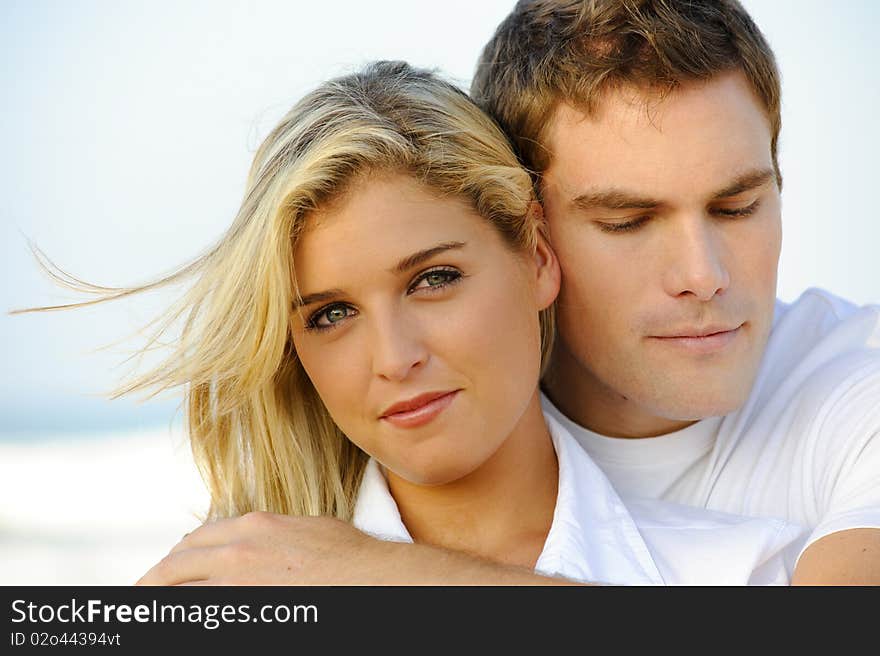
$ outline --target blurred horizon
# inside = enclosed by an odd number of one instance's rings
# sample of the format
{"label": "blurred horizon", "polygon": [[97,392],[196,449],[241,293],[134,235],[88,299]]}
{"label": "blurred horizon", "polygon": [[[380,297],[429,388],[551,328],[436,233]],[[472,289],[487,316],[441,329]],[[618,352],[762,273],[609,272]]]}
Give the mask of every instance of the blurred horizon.
{"label": "blurred horizon", "polygon": [[[0,297],[3,370],[0,380],[0,440],[28,439],[61,434],[100,434],[177,424],[182,420],[181,393],[167,392],[151,401],[101,399],[120,382],[122,361],[141,344],[134,339],[106,350],[94,351],[137,330],[173,298],[167,292],[77,310],[8,316],[9,310],[85,300],[50,284],[27,249],[29,238],[60,268],[89,283],[128,287],[169,272],[206,249],[224,233],[236,212],[253,151],[294,100],[321,81],[376,59],[405,59],[418,66],[435,68],[466,89],[481,47],[513,5],[513,1],[447,2],[443,8],[396,0],[344,4],[283,2],[193,1],[155,6],[134,1],[7,0],[0,7],[0,79],[8,97],[0,110],[0,135],[5,146],[0,179],[4,291]],[[880,229],[870,198],[880,131],[873,114],[880,98],[878,79],[880,4],[865,0],[829,4],[818,0],[743,0],[776,53],[783,80],[783,129],[779,151],[785,182],[783,193],[784,236],[778,295],[789,302],[810,286],[821,287],[859,303],[880,303],[880,272],[875,261]],[[156,362],[157,352],[144,360],[145,366]]]}

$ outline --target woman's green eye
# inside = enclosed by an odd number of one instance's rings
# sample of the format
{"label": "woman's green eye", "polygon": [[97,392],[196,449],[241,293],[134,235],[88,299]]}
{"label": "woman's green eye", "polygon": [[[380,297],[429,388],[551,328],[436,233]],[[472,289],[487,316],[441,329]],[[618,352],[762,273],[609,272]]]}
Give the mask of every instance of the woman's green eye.
{"label": "woman's green eye", "polygon": [[432,290],[441,288],[458,281],[462,275],[459,271],[452,269],[435,269],[437,270],[428,271],[417,277],[410,288],[410,294],[418,289],[430,289]]}
{"label": "woman's green eye", "polygon": [[346,305],[332,305],[317,312],[308,320],[307,327],[312,330],[320,330],[330,328],[341,321],[357,314],[355,309]]}
{"label": "woman's green eye", "polygon": [[425,278],[426,282],[431,286],[439,285],[448,280],[450,276],[448,272],[435,272],[428,274]]}
{"label": "woman's green eye", "polygon": [[348,314],[347,309],[343,307],[337,307],[329,309],[325,312],[325,316],[327,320],[331,323],[335,323],[345,318]]}

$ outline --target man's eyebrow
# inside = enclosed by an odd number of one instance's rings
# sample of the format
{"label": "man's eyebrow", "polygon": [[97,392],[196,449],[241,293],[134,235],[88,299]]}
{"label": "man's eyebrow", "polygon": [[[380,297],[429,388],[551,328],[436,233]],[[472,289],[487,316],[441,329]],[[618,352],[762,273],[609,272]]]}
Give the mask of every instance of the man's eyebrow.
{"label": "man's eyebrow", "polygon": [[[400,260],[390,271],[396,274],[403,273],[417,266],[423,262],[440,253],[451,250],[463,248],[466,244],[458,241],[440,243],[435,246],[416,252]],[[308,294],[295,299],[294,307],[299,308],[316,303],[329,301],[344,296],[346,292],[337,288]]]}
{"label": "man's eyebrow", "polygon": [[453,241],[455,242],[445,242],[429,248],[414,253],[400,260],[391,270],[395,274],[403,273],[415,267],[436,255],[445,251],[463,248],[466,244],[463,242]]}
{"label": "man's eyebrow", "polygon": [[617,210],[624,209],[650,209],[655,208],[663,204],[661,201],[619,189],[588,191],[579,195],[571,203],[580,209],[593,209],[597,208]]}
{"label": "man's eyebrow", "polygon": [[775,172],[771,169],[759,169],[744,174],[735,179],[732,183],[714,194],[712,200],[718,200],[734,196],[741,193],[754,189],[763,185],[775,177]]}

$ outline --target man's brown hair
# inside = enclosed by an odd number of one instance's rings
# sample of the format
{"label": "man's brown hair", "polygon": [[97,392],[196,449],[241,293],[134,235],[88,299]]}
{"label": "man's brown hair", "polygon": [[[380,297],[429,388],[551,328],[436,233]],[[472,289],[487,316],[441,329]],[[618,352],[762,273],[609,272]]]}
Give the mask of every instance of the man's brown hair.
{"label": "man's brown hair", "polygon": [[780,81],[773,53],[759,29],[737,0],[520,0],[486,45],[479,60],[470,92],[474,99],[496,119],[509,136],[524,164],[537,175],[549,165],[549,154],[542,145],[543,132],[559,102],[568,102],[590,115],[606,91],[624,84],[643,86],[665,95],[685,81],[705,80],[725,71],[739,69],[744,73],[765,110],[771,127],[771,150],[777,181],[782,184],[776,151],[780,127]]}

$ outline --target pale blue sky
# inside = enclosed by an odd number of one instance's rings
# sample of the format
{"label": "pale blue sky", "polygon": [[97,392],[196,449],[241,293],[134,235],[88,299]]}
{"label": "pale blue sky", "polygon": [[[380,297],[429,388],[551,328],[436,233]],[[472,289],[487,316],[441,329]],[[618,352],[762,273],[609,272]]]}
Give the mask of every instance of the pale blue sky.
{"label": "pale blue sky", "polygon": [[[41,277],[27,250],[22,230],[62,267],[84,279],[104,285],[129,285],[170,270],[208,245],[226,229],[236,209],[254,148],[291,103],[321,80],[379,58],[406,59],[417,65],[437,67],[466,87],[479,50],[513,3],[493,0],[431,2],[376,0],[369,2],[173,2],[4,0],[0,5],[0,80],[5,96],[0,108],[0,198],[4,284],[0,300],[1,309],[73,300]],[[880,4],[871,1],[747,0],[745,4],[774,46],[783,76],[784,247],[780,271],[780,297],[791,301],[807,286],[821,286],[861,303],[880,302],[880,267],[876,263],[880,229],[871,194],[880,132],[877,122]],[[0,378],[0,433],[137,426],[170,420],[178,397],[138,407],[131,402],[100,400],[124,369],[113,369],[127,351],[89,352],[134,330],[163,300],[155,297],[148,302],[123,303],[82,311],[0,318],[3,369]]]}

